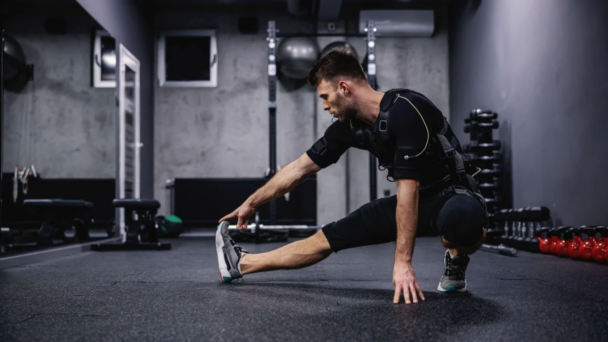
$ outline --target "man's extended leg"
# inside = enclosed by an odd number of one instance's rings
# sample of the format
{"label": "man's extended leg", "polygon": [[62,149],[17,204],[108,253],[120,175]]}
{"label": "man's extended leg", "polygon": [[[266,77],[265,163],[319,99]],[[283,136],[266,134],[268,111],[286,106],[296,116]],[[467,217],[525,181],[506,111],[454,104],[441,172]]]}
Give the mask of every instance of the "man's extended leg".
{"label": "man's extended leg", "polygon": [[228,222],[224,221],[219,224],[216,234],[216,245],[219,265],[222,281],[227,282],[240,278],[245,274],[282,269],[296,269],[312,265],[328,257],[331,253],[350,248],[374,244],[384,243],[395,240],[396,232],[395,212],[396,208],[396,196],[389,196],[366,204],[338,221],[325,225],[321,231],[306,239],[292,243],[270,252],[257,254],[251,254],[241,249],[230,237],[228,230]]}
{"label": "man's extended leg", "polygon": [[332,252],[331,248],[322,230],[318,232],[311,237],[291,243],[280,248],[269,252],[257,254],[245,254],[242,259],[241,264],[241,271],[243,275],[252,273],[283,269],[296,269],[309,266],[319,262],[328,257]]}

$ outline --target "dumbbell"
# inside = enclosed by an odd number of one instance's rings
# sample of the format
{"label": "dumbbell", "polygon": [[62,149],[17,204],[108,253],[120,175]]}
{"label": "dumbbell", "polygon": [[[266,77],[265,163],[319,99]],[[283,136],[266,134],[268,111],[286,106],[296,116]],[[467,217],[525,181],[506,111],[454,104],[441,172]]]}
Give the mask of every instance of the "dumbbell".
{"label": "dumbbell", "polygon": [[493,121],[488,123],[484,122],[475,122],[465,125],[464,130],[465,133],[470,133],[472,128],[473,127],[483,129],[495,129],[499,128],[499,122],[497,121]]}
{"label": "dumbbell", "polygon": [[502,221],[503,233],[502,238],[507,239],[510,233],[510,222],[507,218],[508,212],[509,209],[501,209],[494,218],[498,221],[496,222]]}
{"label": "dumbbell", "polygon": [[493,168],[494,169],[487,168],[480,170],[480,174],[487,176],[497,176],[502,174],[502,169],[498,168],[499,169]]}
{"label": "dumbbell", "polygon": [[537,241],[536,237],[537,235],[536,233],[541,227],[539,222],[531,221],[529,222],[530,226],[528,228],[528,236],[526,240],[529,243],[536,243]]}
{"label": "dumbbell", "polygon": [[500,150],[501,148],[501,142],[498,140],[493,140],[493,143],[485,142],[474,144],[472,144],[467,147],[469,147],[471,151],[490,150]]}
{"label": "dumbbell", "polygon": [[10,228],[6,227],[2,227],[0,230],[2,245],[2,246],[6,246],[8,248],[12,248],[13,246],[13,241],[12,232]]}
{"label": "dumbbell", "polygon": [[608,261],[606,258],[606,254],[608,245],[608,227],[604,226],[599,226],[595,228],[596,244],[592,251],[592,257],[595,261],[600,262]]}
{"label": "dumbbell", "polygon": [[530,207],[526,207],[522,209],[520,208],[518,212],[520,216],[520,227],[521,227],[519,235],[516,240],[521,243],[525,242],[528,236],[528,221],[527,217],[530,209],[532,208]]}
{"label": "dumbbell", "polygon": [[484,111],[476,113],[471,113],[470,115],[470,119],[474,121],[489,121],[495,119],[499,118],[498,117],[497,113],[487,111]]}

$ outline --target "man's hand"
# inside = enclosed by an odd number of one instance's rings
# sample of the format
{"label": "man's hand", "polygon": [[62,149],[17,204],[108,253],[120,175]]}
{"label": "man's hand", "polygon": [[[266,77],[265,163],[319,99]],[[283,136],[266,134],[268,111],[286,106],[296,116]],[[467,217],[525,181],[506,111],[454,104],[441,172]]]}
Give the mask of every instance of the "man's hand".
{"label": "man's hand", "polygon": [[236,227],[239,229],[246,229],[249,223],[249,218],[256,212],[256,208],[251,205],[246,201],[239,207],[236,210],[220,219],[218,222],[238,218],[238,221]]}
{"label": "man's hand", "polygon": [[399,303],[402,291],[404,296],[406,304],[410,304],[410,293],[413,302],[418,304],[418,294],[422,300],[425,300],[424,296],[417,282],[415,274],[411,264],[407,262],[395,262],[393,273],[393,282],[395,289],[394,300],[392,301],[396,304]]}

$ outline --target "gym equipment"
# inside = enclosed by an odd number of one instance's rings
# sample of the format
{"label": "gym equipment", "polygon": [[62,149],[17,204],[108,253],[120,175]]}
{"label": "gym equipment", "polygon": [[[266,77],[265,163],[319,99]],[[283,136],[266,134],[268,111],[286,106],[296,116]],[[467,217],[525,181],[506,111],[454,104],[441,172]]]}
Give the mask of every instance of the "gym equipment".
{"label": "gym equipment", "polygon": [[43,210],[45,214],[45,219],[38,233],[37,243],[40,245],[53,245],[53,238],[60,238],[65,242],[70,242],[83,241],[89,239],[88,225],[89,221],[88,215],[88,211],[93,208],[93,203],[80,200],[46,199],[29,199],[24,201],[24,206]]}
{"label": "gym equipment", "polygon": [[572,259],[578,259],[579,257],[579,250],[580,246],[582,243],[582,241],[579,229],[575,228],[574,227],[571,231],[572,236],[572,240],[569,246],[568,247],[568,256]]}
{"label": "gym equipment", "polygon": [[322,57],[335,48],[342,48],[346,49],[358,58],[358,56],[356,51],[351,45],[346,42],[340,41],[336,41],[330,43],[323,48],[320,55]]}
{"label": "gym equipment", "polygon": [[314,225],[265,225],[260,223],[260,217],[259,212],[256,212],[254,216],[254,223],[250,223],[245,230],[240,230],[236,228],[236,225],[229,225],[229,229],[233,231],[230,234],[233,239],[238,242],[253,242],[257,243],[266,242],[280,242],[287,241],[288,237],[293,235],[289,233],[295,231],[305,232],[307,231],[311,233],[305,236],[310,235],[322,228],[322,226]]}
{"label": "gym equipment", "polygon": [[558,247],[560,243],[564,238],[563,234],[567,231],[573,227],[567,226],[561,226],[556,229],[552,231],[551,240],[550,238],[551,243],[550,252],[555,255],[558,255]]}
{"label": "gym equipment", "polygon": [[575,228],[571,228],[567,230],[562,234],[562,237],[558,242],[555,248],[555,254],[561,257],[568,257],[568,251],[574,235]]}
{"label": "gym equipment", "polygon": [[541,251],[542,244],[540,242],[539,237],[541,233],[547,235],[549,230],[541,228],[541,224],[549,220],[550,216],[550,212],[548,208],[544,207],[527,207],[521,208],[501,209],[494,214],[492,218],[497,233],[495,237],[498,242],[508,246],[533,252],[537,252]]}
{"label": "gym equipment", "polygon": [[[276,158],[276,123],[277,103],[276,99],[277,85],[277,66],[281,74],[296,80],[305,79],[312,65],[316,62],[319,53],[317,45],[310,39],[319,36],[318,34],[311,35],[301,34],[289,36],[283,35],[283,39],[277,48],[277,31],[275,21],[269,21],[267,30],[268,56],[269,104],[269,167],[266,173],[268,179],[273,177],[278,170]],[[372,88],[376,89],[375,74],[374,26],[372,20],[368,24],[368,31],[367,35],[368,41],[368,79]],[[376,159],[370,153],[370,196],[372,200],[376,198],[377,189],[376,184]],[[269,202],[269,218],[271,226],[277,224],[277,202],[274,200]],[[281,232],[276,232],[277,239],[283,239]],[[349,36],[349,35],[341,33],[332,36]]]}
{"label": "gym equipment", "polygon": [[312,39],[304,37],[291,37],[281,41],[278,47],[276,55],[276,60],[278,68],[281,73],[289,78],[296,80],[306,79],[310,70],[315,62],[318,60],[319,52],[318,46]]}
{"label": "gym equipment", "polygon": [[0,242],[1,252],[4,252],[5,245],[8,248],[12,248],[13,242],[11,229],[7,227],[1,227],[0,230]]}
{"label": "gym equipment", "polygon": [[536,232],[536,239],[537,239],[540,252],[547,254],[550,253],[550,249],[551,243],[550,239],[552,234],[553,228],[547,227],[543,227]]}
{"label": "gym equipment", "polygon": [[517,252],[517,249],[509,247],[502,245],[502,244],[497,246],[486,244],[482,244],[481,249],[485,251],[488,251],[497,252],[500,254],[510,256],[516,256]]}
{"label": "gym equipment", "polygon": [[90,249],[97,251],[113,251],[136,250],[171,250],[171,244],[159,242],[155,216],[160,205],[158,201],[151,199],[116,199],[112,202],[114,207],[124,209],[125,225],[125,236],[123,236],[123,243],[119,244],[93,244]]}
{"label": "gym equipment", "polygon": [[157,216],[156,218],[157,230],[160,237],[177,238],[184,230],[183,221],[178,217],[174,215],[170,215],[166,216]]}
{"label": "gym equipment", "polygon": [[[378,88],[376,73],[376,66],[375,37],[376,28],[373,20],[368,20],[365,30],[367,37],[367,42],[366,71],[370,87],[376,91]],[[370,201],[373,201],[377,199],[377,159],[370,151],[369,156],[369,166],[370,188]]]}
{"label": "gym equipment", "polygon": [[579,258],[582,260],[591,260],[592,251],[596,244],[596,240],[594,235],[595,233],[595,226],[582,226],[578,229],[581,233],[582,242],[579,248]]}
{"label": "gym equipment", "polygon": [[603,226],[599,226],[595,228],[595,232],[596,244],[592,251],[592,257],[595,261],[600,262],[606,261],[605,256],[606,251],[608,244],[608,227]]}
{"label": "gym equipment", "polygon": [[[475,109],[469,113],[469,117],[465,119],[465,126],[464,131],[470,135],[470,143],[463,146],[463,150],[473,165],[478,168],[479,172],[474,176],[480,186],[480,190],[486,201],[490,222],[493,226],[493,214],[503,205],[502,186],[500,179],[502,172],[502,154],[497,152],[501,147],[500,141],[493,139],[493,130],[499,128],[498,114],[488,110]],[[511,239],[525,239],[525,234],[527,227],[523,226],[518,220],[513,229],[518,230]]]}

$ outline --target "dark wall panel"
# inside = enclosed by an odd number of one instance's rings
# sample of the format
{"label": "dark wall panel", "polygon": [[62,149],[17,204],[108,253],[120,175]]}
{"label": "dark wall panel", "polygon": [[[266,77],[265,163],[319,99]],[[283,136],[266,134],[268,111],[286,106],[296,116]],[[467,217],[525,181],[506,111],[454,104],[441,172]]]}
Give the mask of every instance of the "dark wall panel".
{"label": "dark wall panel", "polygon": [[512,206],[519,207],[542,205],[549,207],[557,224],[579,225],[586,224],[608,224],[608,214],[605,197],[608,192],[608,162],[606,150],[608,146],[608,62],[608,1],[602,0],[473,0],[453,2],[450,39],[450,102],[451,122],[461,141],[468,141],[463,131],[464,117],[474,108],[487,108],[499,112],[501,127],[497,135],[505,144],[507,181],[512,187]]}

